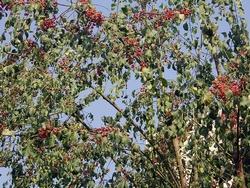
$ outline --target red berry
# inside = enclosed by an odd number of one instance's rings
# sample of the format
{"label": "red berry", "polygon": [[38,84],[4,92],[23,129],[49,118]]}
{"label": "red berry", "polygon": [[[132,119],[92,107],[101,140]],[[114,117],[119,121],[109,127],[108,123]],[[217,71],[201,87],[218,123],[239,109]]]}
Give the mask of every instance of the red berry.
{"label": "red berry", "polygon": [[104,16],[101,14],[102,13],[95,10],[97,9],[93,8],[89,7],[89,9],[88,7],[85,13],[86,17],[90,20],[89,21],[94,23],[98,25],[101,25],[104,21]]}
{"label": "red berry", "polygon": [[38,129],[38,135],[40,139],[46,139],[49,135],[49,133],[46,128],[42,128]]}
{"label": "red berry", "polygon": [[184,14],[186,16],[190,15],[192,12],[191,10],[185,8],[179,11],[180,14]]}
{"label": "red berry", "polygon": [[165,9],[164,12],[163,18],[167,20],[172,20],[175,16],[175,11],[167,9]]}
{"label": "red berry", "polygon": [[239,96],[241,94],[241,90],[240,83],[236,81],[235,81],[233,82],[232,82],[230,86],[230,90],[231,90],[234,96]]}
{"label": "red berry", "polygon": [[89,0],[80,0],[78,1],[82,4],[88,4],[89,2]]}
{"label": "red berry", "polygon": [[42,21],[41,26],[42,30],[47,30],[51,28],[55,28],[56,24],[55,19],[46,19]]}
{"label": "red berry", "polygon": [[140,48],[136,48],[134,55],[136,58],[141,57],[143,54],[143,50]]}

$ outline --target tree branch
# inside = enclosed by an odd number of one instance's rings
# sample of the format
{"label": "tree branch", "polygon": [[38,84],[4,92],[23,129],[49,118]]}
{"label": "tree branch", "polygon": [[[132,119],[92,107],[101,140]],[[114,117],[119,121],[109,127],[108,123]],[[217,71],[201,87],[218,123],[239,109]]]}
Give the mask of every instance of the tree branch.
{"label": "tree branch", "polygon": [[218,77],[221,73],[220,74],[219,62],[217,56],[213,55],[211,56],[213,57],[215,63],[215,67]]}
{"label": "tree branch", "polygon": [[83,121],[79,110],[77,110],[72,114],[72,118],[73,117],[78,121],[89,131],[91,131],[91,128]]}
{"label": "tree branch", "polygon": [[[158,154],[161,160],[161,161],[165,161],[165,157],[160,151],[156,149],[154,144],[152,140],[150,140],[144,132],[140,127],[140,126],[135,123],[132,119],[124,115],[124,111],[117,106],[115,102],[111,101],[108,97],[104,95],[100,92],[95,89],[91,84],[90,87],[94,90],[107,102],[112,106],[119,112],[123,115],[123,117],[135,127],[140,133],[144,138],[144,139],[148,141],[148,142],[152,147],[154,151]],[[173,173],[173,169],[171,168],[169,164],[164,162],[164,166],[167,170],[171,177],[171,178],[175,183],[177,187],[180,187],[180,185],[176,177]]]}

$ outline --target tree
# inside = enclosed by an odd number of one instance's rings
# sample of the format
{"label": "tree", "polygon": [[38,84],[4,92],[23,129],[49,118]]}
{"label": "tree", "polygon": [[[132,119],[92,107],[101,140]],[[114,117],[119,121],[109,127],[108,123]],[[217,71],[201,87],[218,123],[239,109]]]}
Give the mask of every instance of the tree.
{"label": "tree", "polygon": [[[105,16],[88,0],[66,2],[53,0],[0,0],[0,14],[4,29],[1,36],[0,91],[0,125],[1,151],[0,158],[2,166],[11,168],[12,184],[18,187],[93,187],[97,186],[118,187],[209,187],[223,186],[246,187],[250,185],[250,149],[250,118],[249,71],[250,47],[243,7],[240,0],[214,0],[210,1],[194,0],[170,0],[160,4],[155,1],[143,0],[114,0],[109,15]],[[101,98],[117,111],[115,116],[102,116],[103,124],[94,128],[89,121],[94,116],[84,113],[84,109]],[[129,83],[132,79],[139,87],[134,90]],[[169,79],[169,72],[176,74],[174,79]]]}

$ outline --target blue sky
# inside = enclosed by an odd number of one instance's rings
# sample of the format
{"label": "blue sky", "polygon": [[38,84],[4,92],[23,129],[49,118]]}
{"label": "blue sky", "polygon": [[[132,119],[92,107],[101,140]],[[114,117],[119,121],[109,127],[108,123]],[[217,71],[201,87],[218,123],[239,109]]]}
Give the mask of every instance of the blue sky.
{"label": "blue sky", "polygon": [[[85,109],[84,112],[92,112],[96,118],[94,122],[93,123],[94,126],[99,126],[102,124],[101,117],[101,116],[106,115],[111,116],[109,115],[115,114],[115,110],[108,104],[102,100],[101,99],[95,102],[90,106]],[[110,9],[109,6],[111,2],[111,0],[93,0],[93,3],[96,4],[98,9],[106,13],[105,14],[109,13],[108,12],[107,8]],[[250,5],[249,0],[242,0],[245,10],[245,16],[247,20],[248,26],[248,31],[250,31]],[[7,174],[8,170],[6,168],[0,167],[0,174],[2,174],[2,176],[0,176],[0,187],[2,186],[2,182],[5,180],[7,180]],[[128,87],[133,87],[137,86],[138,82],[137,84],[132,81],[128,83]],[[3,24],[0,20],[0,32],[4,31],[3,30]],[[66,3],[67,3],[67,0],[60,0],[57,2]]]}

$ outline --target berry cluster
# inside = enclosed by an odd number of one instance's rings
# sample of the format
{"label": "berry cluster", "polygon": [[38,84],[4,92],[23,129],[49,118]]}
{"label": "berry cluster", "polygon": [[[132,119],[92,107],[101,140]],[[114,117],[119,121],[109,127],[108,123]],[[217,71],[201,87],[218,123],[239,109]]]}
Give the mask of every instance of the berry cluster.
{"label": "berry cluster", "polygon": [[51,28],[55,28],[56,24],[55,19],[46,19],[42,21],[41,25],[40,25],[42,30],[47,30]]}
{"label": "berry cluster", "polygon": [[133,56],[137,58],[141,57],[143,54],[143,50],[139,47],[137,48],[136,48],[134,53]]}
{"label": "berry cluster", "polygon": [[241,87],[241,83],[237,81],[233,81],[230,85],[230,89],[232,92],[234,96],[240,96],[241,94],[241,89],[242,91]]}
{"label": "berry cluster", "polygon": [[8,116],[8,112],[4,111],[0,111],[0,115],[3,119],[4,118]]}
{"label": "berry cluster", "polygon": [[171,20],[175,18],[176,14],[177,13],[173,10],[167,9],[165,9],[162,16],[165,20]]}
{"label": "berry cluster", "polygon": [[139,44],[138,39],[134,38],[124,37],[123,39],[126,44],[133,47],[137,47]]}
{"label": "berry cluster", "polygon": [[36,45],[35,41],[34,41],[30,39],[29,38],[26,42],[27,47],[31,48],[35,48],[36,46]]}
{"label": "berry cluster", "polygon": [[211,88],[210,89],[211,92],[220,99],[223,99],[221,100],[226,101],[226,92],[227,92],[229,88],[228,87],[228,78],[223,76],[224,77],[219,77],[213,81],[213,84]]}
{"label": "berry cluster", "polygon": [[159,13],[154,11],[147,12],[144,10],[143,10],[139,12],[134,14],[133,17],[134,20],[137,21],[141,21],[141,20],[146,18],[150,20],[153,19],[159,15]]}
{"label": "berry cluster", "polygon": [[45,125],[47,126],[38,129],[38,137],[41,139],[45,139],[51,134],[57,135],[60,131],[60,129],[55,127],[53,127],[50,125]]}
{"label": "berry cluster", "polygon": [[116,131],[116,129],[111,127],[100,127],[102,128],[97,128],[92,131],[96,134],[102,135],[100,136],[104,137],[107,137],[111,132]]}
{"label": "berry cluster", "polygon": [[164,19],[168,20],[172,20],[173,19],[178,15],[181,15],[179,16],[184,18],[192,14],[192,11],[188,9],[184,8],[185,9],[178,10],[174,10],[166,9],[163,11],[163,15],[162,15]]}
{"label": "berry cluster", "polygon": [[192,11],[189,9],[183,8],[185,9],[182,9],[178,11],[177,12],[177,13],[182,14],[186,16],[188,16],[192,14]]}
{"label": "berry cluster", "polygon": [[227,98],[227,93],[231,91],[234,96],[240,96],[242,91],[246,84],[243,79],[239,80],[237,80],[229,81],[231,80],[227,77],[229,76],[220,76],[214,80],[211,88],[210,89],[211,92],[220,99],[226,102]]}
{"label": "berry cluster", "polygon": [[138,39],[134,38],[132,38],[124,37],[123,40],[126,46],[133,51],[132,54],[127,53],[127,58],[130,64],[132,64],[134,59],[140,58],[144,53],[144,51],[142,47],[141,49]]}
{"label": "berry cluster", "polygon": [[89,3],[89,0],[79,0],[79,4],[80,3],[84,5]]}
{"label": "berry cluster", "polygon": [[98,25],[101,25],[104,21],[104,16],[94,8],[90,7],[88,7],[85,12],[85,14],[87,18],[92,24],[100,26]]}
{"label": "berry cluster", "polygon": [[58,64],[60,69],[61,68],[64,72],[68,72],[69,70],[69,63],[70,63],[68,58],[67,57],[64,57],[60,60],[59,60]]}
{"label": "berry cluster", "polygon": [[184,8],[185,9],[178,10],[164,9],[162,13],[160,12],[156,12],[155,10],[148,12],[144,11],[146,10],[139,11],[141,12],[136,13],[133,15],[133,19],[136,21],[140,21],[146,18],[146,19],[151,20],[155,18],[161,20],[170,20],[174,19],[177,15],[183,15],[183,17],[186,17],[192,14],[192,11],[188,9]]}
{"label": "berry cluster", "polygon": [[221,123],[223,123],[227,121],[228,119],[232,130],[235,131],[237,130],[238,116],[237,111],[233,110],[235,111],[230,112],[229,116],[224,112],[222,110],[220,114],[219,112],[219,115]]}

